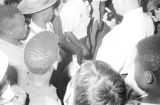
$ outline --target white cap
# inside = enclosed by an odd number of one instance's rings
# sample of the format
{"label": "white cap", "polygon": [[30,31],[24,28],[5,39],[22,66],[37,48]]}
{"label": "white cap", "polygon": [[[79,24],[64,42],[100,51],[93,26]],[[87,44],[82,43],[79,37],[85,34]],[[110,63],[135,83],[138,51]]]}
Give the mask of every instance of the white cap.
{"label": "white cap", "polygon": [[8,64],[8,58],[6,54],[1,50],[0,51],[0,83],[3,78],[7,70]]}

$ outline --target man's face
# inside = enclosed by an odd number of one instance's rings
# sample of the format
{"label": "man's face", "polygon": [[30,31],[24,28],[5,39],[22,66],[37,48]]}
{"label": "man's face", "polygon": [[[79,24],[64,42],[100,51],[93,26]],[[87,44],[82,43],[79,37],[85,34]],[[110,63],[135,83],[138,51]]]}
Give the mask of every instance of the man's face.
{"label": "man's face", "polygon": [[12,37],[15,39],[22,40],[26,38],[28,30],[27,28],[27,24],[25,23],[25,19],[23,15],[22,14],[19,14],[15,15],[13,24],[15,24],[12,31]]}
{"label": "man's face", "polygon": [[46,20],[49,21],[52,19],[55,14],[55,10],[54,7],[50,6],[52,7],[50,7],[45,10],[44,11],[44,15],[46,16]]}

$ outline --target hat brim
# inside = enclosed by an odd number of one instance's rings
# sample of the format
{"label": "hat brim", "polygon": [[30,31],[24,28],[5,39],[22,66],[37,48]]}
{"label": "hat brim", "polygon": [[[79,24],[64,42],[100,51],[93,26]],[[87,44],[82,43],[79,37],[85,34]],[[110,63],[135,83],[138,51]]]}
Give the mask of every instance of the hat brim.
{"label": "hat brim", "polygon": [[54,4],[54,2],[55,4],[57,0],[49,0],[49,2],[39,8],[31,9],[32,8],[27,8],[25,5],[25,0],[23,0],[19,3],[18,8],[22,13],[23,14],[31,14],[39,12],[48,8]]}

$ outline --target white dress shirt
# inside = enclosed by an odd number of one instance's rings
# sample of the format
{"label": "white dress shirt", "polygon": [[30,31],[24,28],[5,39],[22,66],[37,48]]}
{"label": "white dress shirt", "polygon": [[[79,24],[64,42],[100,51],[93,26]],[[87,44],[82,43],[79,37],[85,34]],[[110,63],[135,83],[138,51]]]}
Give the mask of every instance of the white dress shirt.
{"label": "white dress shirt", "polygon": [[78,38],[76,39],[80,39],[87,36],[87,27],[90,20],[89,13],[89,9],[88,11],[89,6],[88,5],[86,6],[85,2],[84,2],[81,0],[68,0],[63,6],[60,13],[60,16],[62,24],[62,29],[63,33],[68,32],[73,32],[73,34]]}

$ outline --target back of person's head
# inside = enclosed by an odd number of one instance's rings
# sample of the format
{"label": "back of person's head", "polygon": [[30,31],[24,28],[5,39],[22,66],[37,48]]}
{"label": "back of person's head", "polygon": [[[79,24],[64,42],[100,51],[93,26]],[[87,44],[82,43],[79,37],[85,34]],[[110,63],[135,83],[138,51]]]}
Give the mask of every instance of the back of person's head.
{"label": "back of person's head", "polygon": [[122,15],[122,16],[129,11],[133,10],[134,9],[139,7],[139,0],[112,0],[113,5],[115,10],[117,14]]}
{"label": "back of person's head", "polygon": [[74,88],[74,101],[72,102],[76,103],[73,105],[124,105],[126,100],[126,86],[124,81],[120,75],[112,68],[107,64],[101,61],[92,61],[85,63],[80,69],[74,79],[75,79]]}
{"label": "back of person's head", "polygon": [[137,48],[137,55],[135,59],[135,71],[136,69],[135,75],[135,79],[139,87],[147,92],[152,91],[158,92],[157,89],[159,90],[160,84],[160,37],[159,35],[155,35],[155,36],[148,37],[144,39],[143,39],[138,43]]}
{"label": "back of person's head", "polygon": [[28,42],[25,48],[24,56],[24,60],[26,65],[31,73],[33,73],[37,75],[42,75],[44,74],[51,69],[56,69],[58,63],[59,51],[58,41],[58,37],[57,35],[52,33],[53,32],[45,31],[37,34]]}

